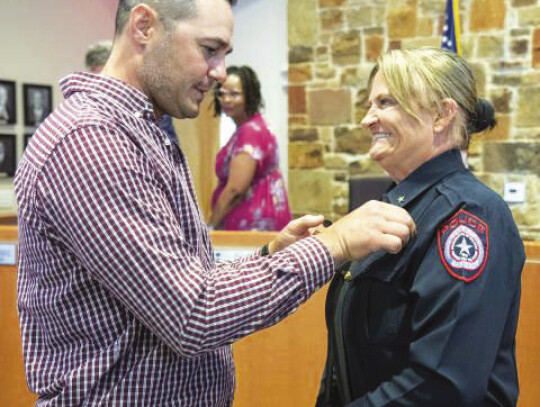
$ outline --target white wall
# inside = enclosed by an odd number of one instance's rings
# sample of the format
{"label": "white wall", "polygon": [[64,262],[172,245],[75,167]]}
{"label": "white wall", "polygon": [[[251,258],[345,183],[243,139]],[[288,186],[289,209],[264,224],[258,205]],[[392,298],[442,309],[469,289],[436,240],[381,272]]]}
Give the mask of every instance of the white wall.
{"label": "white wall", "polygon": [[[0,66],[0,79],[17,81],[17,126],[0,126],[0,133],[18,134],[18,157],[21,153],[24,135],[33,129],[23,127],[22,83],[33,83],[54,85],[53,105],[57,105],[62,99],[57,84],[59,79],[71,72],[84,69],[84,55],[88,46],[101,39],[113,39],[114,19],[117,4],[116,0],[3,0],[0,21],[0,53],[2,59]],[[263,96],[266,103],[265,117],[279,138],[281,163],[285,176],[287,167],[287,39],[287,0],[240,0],[234,9],[235,19],[234,51],[228,59],[228,64],[249,64],[255,69],[261,79]],[[0,179],[0,213],[15,210],[11,179]]]}
{"label": "white wall", "polygon": [[266,107],[264,114],[265,118],[274,132],[278,137],[280,152],[280,166],[285,176],[287,176],[288,160],[288,107],[287,84],[288,53],[287,46],[287,0],[239,0],[234,9],[235,21],[234,44],[234,51],[227,59],[227,65],[250,65],[256,72],[261,82],[262,92]]}
{"label": "white wall", "polygon": [[[32,128],[24,128],[23,124],[22,83],[54,85],[53,104],[57,105],[62,99],[57,84],[59,79],[71,72],[84,69],[84,57],[87,47],[95,41],[113,37],[114,25],[114,16],[117,4],[115,0],[2,0],[0,19],[0,53],[2,60],[0,64],[0,79],[16,81],[17,91],[17,124],[13,126],[0,126],[0,134],[16,134],[18,139],[17,153],[20,158],[23,141],[23,134],[32,132]],[[15,210],[11,179],[0,179],[0,213],[10,212]]]}

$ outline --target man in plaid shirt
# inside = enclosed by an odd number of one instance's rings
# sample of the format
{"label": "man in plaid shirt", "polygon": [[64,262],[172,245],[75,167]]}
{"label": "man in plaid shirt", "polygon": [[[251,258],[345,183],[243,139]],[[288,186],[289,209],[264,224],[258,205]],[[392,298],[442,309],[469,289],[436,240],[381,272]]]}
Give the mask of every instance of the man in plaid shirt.
{"label": "man in plaid shirt", "polygon": [[230,344],[241,337],[282,320],[331,278],[335,267],[345,261],[359,259],[376,250],[399,251],[415,227],[405,210],[382,203],[369,203],[312,237],[307,230],[322,223],[321,216],[307,216],[291,222],[269,246],[269,256],[258,252],[240,261],[215,264],[207,229],[198,208],[184,154],[159,126],[160,117],[166,113],[178,118],[195,117],[204,95],[216,81],[225,80],[225,55],[232,50],[233,21],[231,0],[187,0],[135,1],[121,0],[118,8],[116,34],[112,53],[101,75],[89,73],[72,74],[60,82],[66,100],[39,126],[18,168],[15,185],[19,207],[19,263],[18,302],[27,378],[30,389],[39,395],[37,406],[231,406],[234,388],[234,367]]}

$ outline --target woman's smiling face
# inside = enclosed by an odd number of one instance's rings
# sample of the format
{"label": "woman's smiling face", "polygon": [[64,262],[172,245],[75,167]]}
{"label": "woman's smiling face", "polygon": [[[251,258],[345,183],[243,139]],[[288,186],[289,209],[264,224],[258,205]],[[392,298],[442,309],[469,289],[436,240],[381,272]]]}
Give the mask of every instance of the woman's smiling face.
{"label": "woman's smiling face", "polygon": [[218,91],[218,98],[220,102],[222,112],[233,119],[237,124],[237,125],[247,120],[245,97],[243,91],[242,79],[237,75],[231,73],[223,83]]}
{"label": "woman's smiling face", "polygon": [[407,113],[392,95],[389,90],[381,72],[377,72],[373,79],[368,97],[369,109],[366,115],[362,121],[362,125],[372,133],[372,145],[369,151],[370,157],[380,165],[396,182],[400,182],[418,167],[438,154],[434,145],[433,120],[433,114],[425,109],[420,109],[416,112],[419,120]]}

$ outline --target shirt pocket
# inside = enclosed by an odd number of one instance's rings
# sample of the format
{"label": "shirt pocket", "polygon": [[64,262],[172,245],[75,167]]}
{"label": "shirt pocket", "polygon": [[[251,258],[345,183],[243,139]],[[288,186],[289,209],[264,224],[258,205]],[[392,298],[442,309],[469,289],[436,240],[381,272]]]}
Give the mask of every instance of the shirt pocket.
{"label": "shirt pocket", "polygon": [[410,316],[409,297],[406,290],[378,280],[369,278],[358,278],[348,290],[345,300],[343,314],[344,334],[348,343],[361,348],[370,348],[374,346],[397,347],[407,346],[410,336]]}
{"label": "shirt pocket", "polygon": [[378,344],[405,343],[409,337],[408,332],[410,332],[410,319],[407,318],[408,312],[408,300],[409,296],[405,290],[397,288],[388,283],[372,280],[369,284],[366,315],[367,339],[370,344]]}

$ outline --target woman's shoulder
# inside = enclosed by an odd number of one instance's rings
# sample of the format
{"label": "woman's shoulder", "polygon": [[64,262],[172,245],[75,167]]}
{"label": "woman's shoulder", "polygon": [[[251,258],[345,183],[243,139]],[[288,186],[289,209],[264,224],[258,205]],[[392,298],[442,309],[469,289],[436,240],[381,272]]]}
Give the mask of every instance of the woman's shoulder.
{"label": "woman's shoulder", "polygon": [[238,127],[238,132],[247,132],[266,133],[270,131],[266,122],[260,113],[256,113]]}
{"label": "woman's shoulder", "polygon": [[443,181],[438,187],[439,192],[443,195],[454,205],[463,205],[472,206],[480,208],[487,212],[504,213],[510,213],[508,206],[503,197],[477,178],[473,174],[468,171],[463,171],[454,174]]}
{"label": "woman's shoulder", "polygon": [[237,134],[240,139],[248,139],[255,138],[259,140],[264,140],[265,144],[276,138],[268,126],[266,122],[260,113],[257,113],[237,128]]}

